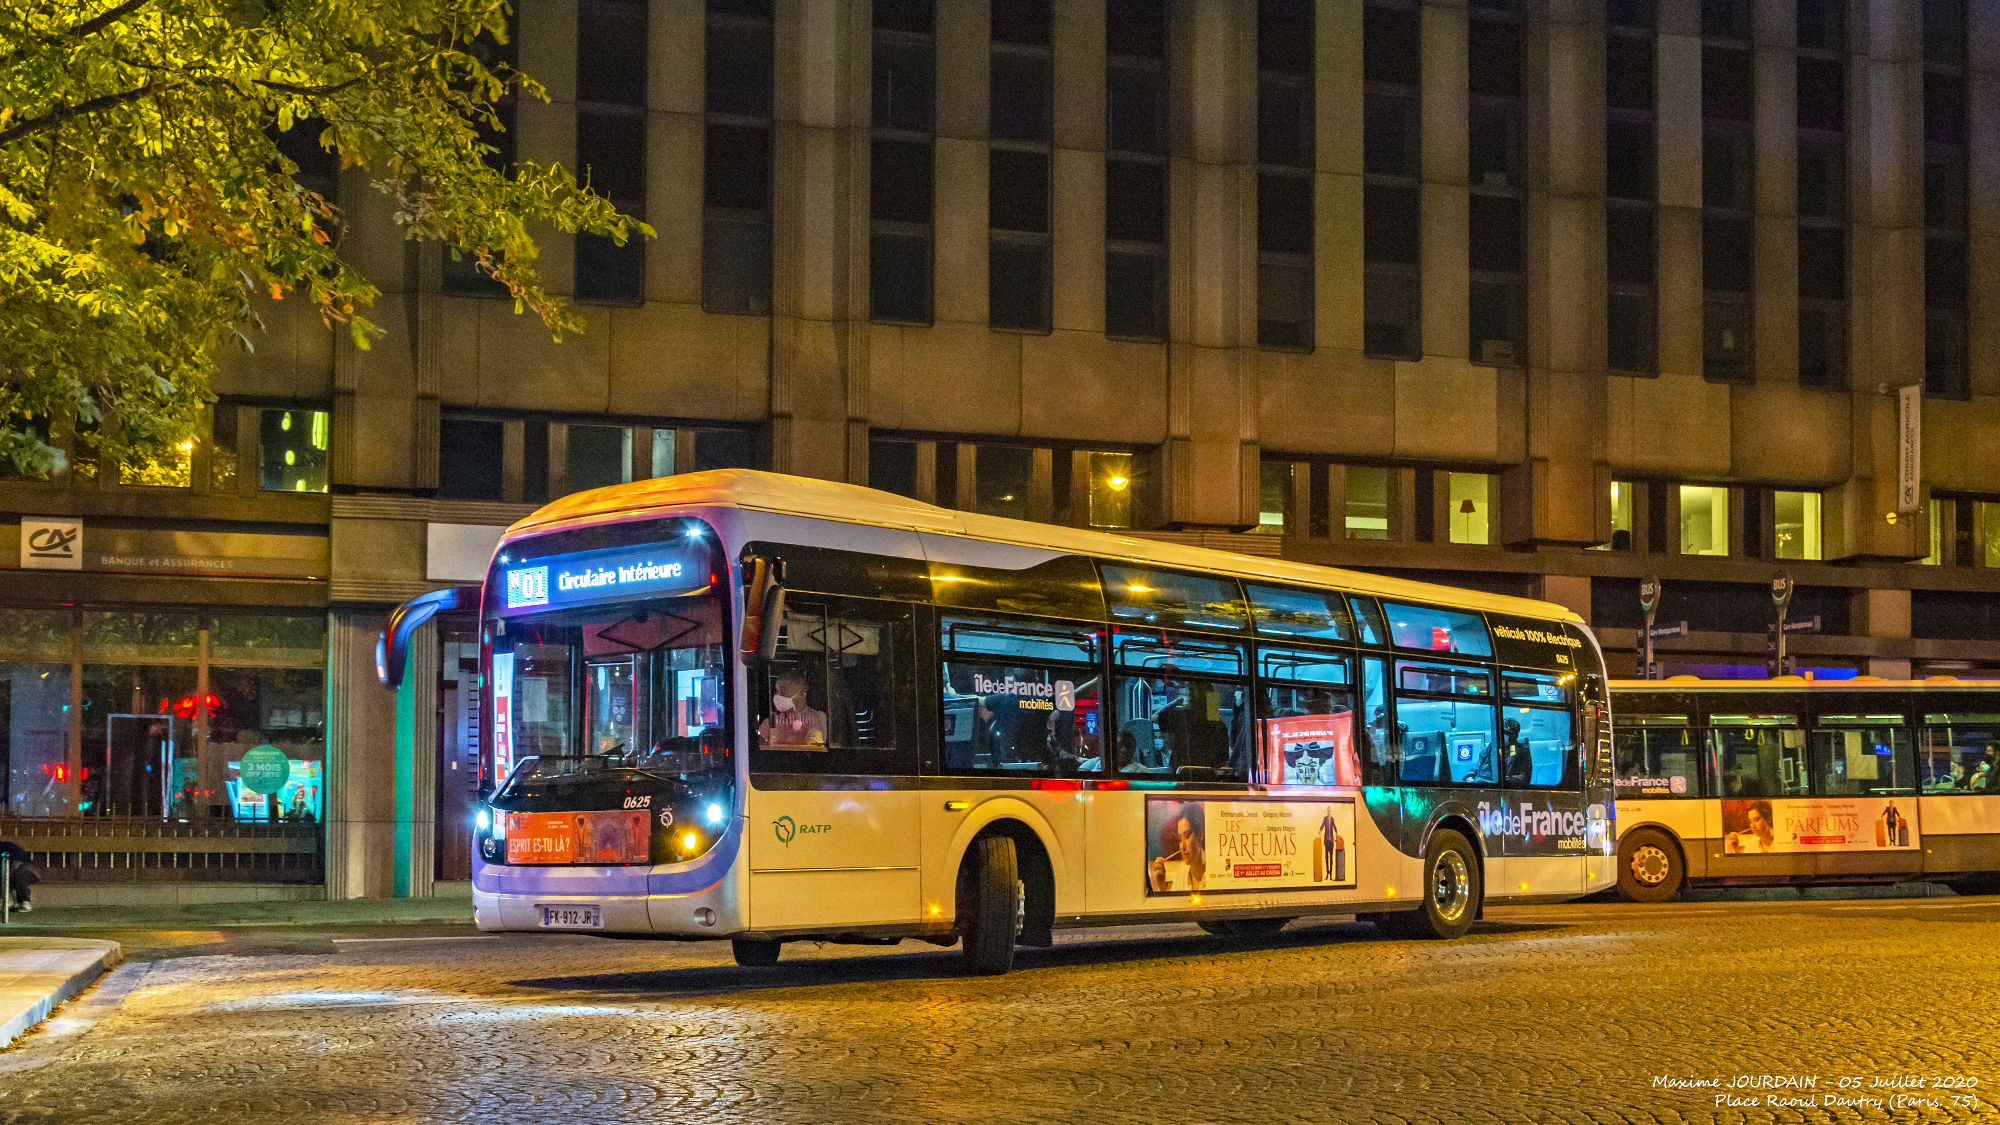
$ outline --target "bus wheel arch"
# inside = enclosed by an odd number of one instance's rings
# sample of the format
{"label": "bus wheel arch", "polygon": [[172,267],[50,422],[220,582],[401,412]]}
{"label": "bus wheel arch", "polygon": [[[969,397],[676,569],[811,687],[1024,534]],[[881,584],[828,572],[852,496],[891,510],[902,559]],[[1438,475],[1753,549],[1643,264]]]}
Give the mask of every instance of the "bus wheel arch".
{"label": "bus wheel arch", "polygon": [[1024,914],[1017,944],[1044,948],[1053,944],[1052,934],[1055,910],[1055,878],[1052,858],[1043,840],[1033,827],[1023,821],[1009,817],[1000,817],[983,826],[969,843],[960,859],[959,870],[977,861],[979,840],[997,836],[1012,839],[1015,851],[1016,876],[1022,885]]}
{"label": "bus wheel arch", "polygon": [[1484,837],[1470,817],[1456,813],[1451,813],[1440,817],[1425,835],[1425,847],[1422,854],[1428,858],[1431,839],[1441,830],[1456,831],[1470,847],[1479,882],[1480,893],[1473,904],[1473,914],[1475,921],[1483,918],[1484,892],[1489,860]]}
{"label": "bus wheel arch", "polygon": [[1625,832],[1619,842],[1616,873],[1618,894],[1628,902],[1641,903],[1665,902],[1675,897],[1685,885],[1687,868],[1685,847],[1673,832],[1657,825],[1644,825]]}

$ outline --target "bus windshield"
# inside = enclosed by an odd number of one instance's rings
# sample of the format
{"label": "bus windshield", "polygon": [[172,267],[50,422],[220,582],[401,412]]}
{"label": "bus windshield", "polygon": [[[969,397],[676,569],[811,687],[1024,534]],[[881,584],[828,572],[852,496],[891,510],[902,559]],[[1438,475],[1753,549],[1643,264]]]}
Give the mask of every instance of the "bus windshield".
{"label": "bus windshield", "polygon": [[726,660],[719,592],[711,588],[689,595],[560,610],[497,620],[492,626],[495,775],[506,779],[514,763],[540,758],[534,770],[543,779],[574,773],[580,780],[587,767],[571,770],[555,761],[567,758],[676,778],[729,769],[731,746],[723,685]]}

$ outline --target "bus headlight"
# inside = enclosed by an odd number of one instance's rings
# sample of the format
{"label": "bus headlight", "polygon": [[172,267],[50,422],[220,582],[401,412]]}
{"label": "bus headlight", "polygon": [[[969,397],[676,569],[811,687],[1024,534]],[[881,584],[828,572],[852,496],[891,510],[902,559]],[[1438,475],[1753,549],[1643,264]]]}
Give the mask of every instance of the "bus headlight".
{"label": "bus headlight", "polygon": [[491,819],[489,811],[485,808],[480,808],[476,814],[475,821],[477,830],[484,832],[491,826]]}
{"label": "bus headlight", "polygon": [[720,823],[723,816],[723,810],[719,804],[712,803],[706,807],[706,814],[707,822],[712,825]]}

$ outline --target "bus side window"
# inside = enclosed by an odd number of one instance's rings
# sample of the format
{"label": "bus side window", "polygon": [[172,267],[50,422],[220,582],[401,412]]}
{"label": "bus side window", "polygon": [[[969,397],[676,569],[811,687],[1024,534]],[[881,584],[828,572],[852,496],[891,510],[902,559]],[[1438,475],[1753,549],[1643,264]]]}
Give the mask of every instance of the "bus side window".
{"label": "bus side window", "polygon": [[1364,658],[1361,699],[1361,735],[1363,748],[1362,761],[1364,785],[1393,785],[1396,781],[1394,774],[1394,746],[1391,736],[1386,680],[1386,662],[1378,658]]}
{"label": "bus side window", "polygon": [[908,689],[910,649],[908,611],[900,606],[865,602],[814,602],[793,598],[788,606],[776,659],[754,674],[751,704],[760,768],[789,772],[915,774],[914,740],[903,730],[908,712],[896,703]]}

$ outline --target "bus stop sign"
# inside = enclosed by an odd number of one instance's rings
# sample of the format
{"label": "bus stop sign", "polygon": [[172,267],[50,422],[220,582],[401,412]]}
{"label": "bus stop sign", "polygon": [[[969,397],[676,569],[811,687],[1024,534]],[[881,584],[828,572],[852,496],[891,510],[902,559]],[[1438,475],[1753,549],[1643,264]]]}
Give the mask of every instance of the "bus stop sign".
{"label": "bus stop sign", "polygon": [[1660,589],[1660,579],[1656,576],[1649,575],[1641,579],[1639,588],[1641,610],[1649,615],[1654,612],[1658,604]]}
{"label": "bus stop sign", "polygon": [[1793,579],[1787,573],[1781,573],[1772,579],[1772,595],[1774,602],[1781,612],[1787,608],[1792,597],[1794,589]]}

